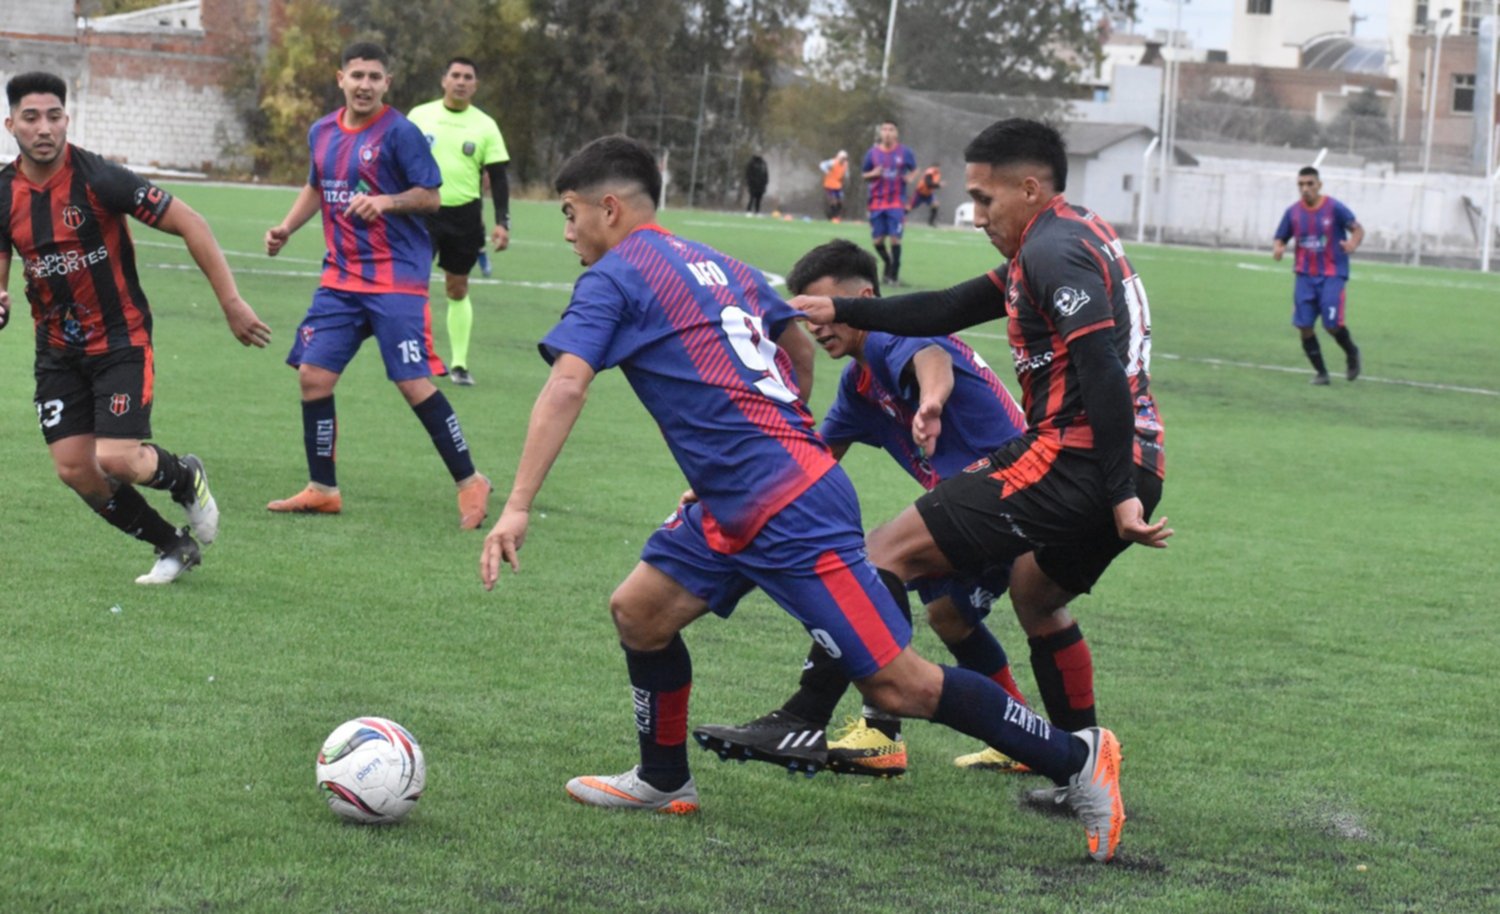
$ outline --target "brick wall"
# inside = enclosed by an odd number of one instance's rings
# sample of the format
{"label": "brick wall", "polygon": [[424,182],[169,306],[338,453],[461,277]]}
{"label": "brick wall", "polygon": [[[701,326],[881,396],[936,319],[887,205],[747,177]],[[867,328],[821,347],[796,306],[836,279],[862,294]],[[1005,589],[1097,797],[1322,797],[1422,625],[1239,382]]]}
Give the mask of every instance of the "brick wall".
{"label": "brick wall", "polygon": [[[69,83],[70,141],[138,168],[158,168],[197,171],[241,169],[247,162],[236,151],[244,140],[243,126],[223,88],[237,64],[260,49],[255,36],[280,10],[281,0],[202,0],[202,30],[167,34],[109,33],[75,25],[68,34],[0,31],[0,81],[25,70],[46,69],[59,74]],[[9,161],[18,152],[9,133],[0,133],[0,156]]]}

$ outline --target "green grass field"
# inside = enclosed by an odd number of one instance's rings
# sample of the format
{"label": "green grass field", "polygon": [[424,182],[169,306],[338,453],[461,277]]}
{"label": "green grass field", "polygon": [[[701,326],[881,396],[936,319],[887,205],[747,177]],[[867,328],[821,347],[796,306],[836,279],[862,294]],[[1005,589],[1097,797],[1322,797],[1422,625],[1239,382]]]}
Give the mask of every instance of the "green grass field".
{"label": "green grass field", "polygon": [[[312,223],[276,261],[260,255],[261,235],[290,204],[291,191],[174,186],[210,219],[248,298],[276,332],[270,351],[241,349],[178,240],[137,226],[142,275],[157,315],[157,440],[204,457],[225,519],[203,567],[168,589],[135,586],[151,554],[99,521],[55,477],[30,404],[32,349],[24,307],[0,341],[0,530],[0,767],[0,910],[77,912],[422,911],[444,912],[1489,911],[1500,909],[1500,802],[1494,764],[1500,655],[1493,569],[1500,460],[1500,278],[1356,263],[1348,320],[1366,355],[1365,379],[1314,389],[1289,320],[1291,272],[1265,254],[1131,247],[1155,311],[1153,382],[1166,423],[1170,473],[1162,509],[1178,532],[1167,552],[1130,551],[1074,610],[1093,644],[1102,719],[1122,736],[1128,821],[1118,866],[1085,865],[1082,828],[1021,809],[1016,797],[1036,779],[962,773],[950,759],[977,747],[951,731],[919,722],[908,727],[912,772],[896,782],[790,777],[766,765],[728,765],[693,749],[703,813],[692,819],[602,814],[568,802],[561,787],[570,776],[625,770],[636,758],[629,692],[606,601],[684,485],[658,434],[617,371],[604,374],[539,503],[520,572],[486,595],[476,581],[480,535],[459,533],[451,484],[420,425],[366,350],[338,389],[342,517],[273,517],[262,506],[305,483],[296,379],[282,361],[315,284],[322,235]],[[494,282],[476,282],[475,388],[445,386],[481,465],[505,491],[545,369],[533,345],[564,307],[577,268],[554,204],[521,204]],[[779,703],[794,683],[806,643],[799,626],[757,594],[727,622],[707,618],[686,632],[696,663],[692,724],[745,720]],[[344,826],[329,813],[313,784],[314,753],[336,723],[366,712],[402,721],[425,746],[429,791],[409,821],[389,829]],[[863,228],[672,211],[664,224],[778,274],[828,236],[863,237]],[[978,274],[998,258],[977,234],[916,228],[909,235],[904,278],[930,288]],[[892,516],[918,493],[885,456],[861,448],[846,460],[872,525]],[[1034,697],[1023,638],[1004,608],[991,621]],[[997,322],[967,336],[1009,382],[1009,360]],[[820,355],[817,408],[827,405],[837,369]],[[922,630],[918,650],[942,659],[938,639]]]}

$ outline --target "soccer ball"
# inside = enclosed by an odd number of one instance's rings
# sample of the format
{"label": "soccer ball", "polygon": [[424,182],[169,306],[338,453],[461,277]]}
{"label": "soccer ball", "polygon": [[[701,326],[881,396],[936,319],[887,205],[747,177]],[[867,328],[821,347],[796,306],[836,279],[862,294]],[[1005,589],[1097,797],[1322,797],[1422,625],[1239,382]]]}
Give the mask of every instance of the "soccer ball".
{"label": "soccer ball", "polygon": [[324,792],[331,810],[342,818],[365,824],[379,824],[396,822],[410,812],[422,794],[425,783],[425,762],[421,748],[409,732],[394,722],[380,717],[359,717],[341,724],[326,739],[318,755],[316,769],[318,786]]}

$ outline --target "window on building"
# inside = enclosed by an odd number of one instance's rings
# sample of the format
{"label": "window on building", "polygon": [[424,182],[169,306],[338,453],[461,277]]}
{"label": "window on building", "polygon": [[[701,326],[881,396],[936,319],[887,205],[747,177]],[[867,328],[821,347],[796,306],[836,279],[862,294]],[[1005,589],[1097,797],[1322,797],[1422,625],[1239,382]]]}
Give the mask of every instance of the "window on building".
{"label": "window on building", "polygon": [[1272,0],[1247,0],[1247,13],[1250,15],[1270,15],[1272,12]]}
{"label": "window on building", "polygon": [[1476,79],[1475,74],[1453,74],[1453,85],[1452,110],[1455,113],[1473,113],[1475,109]]}
{"label": "window on building", "polygon": [[1462,0],[1458,13],[1457,32],[1466,35],[1477,35],[1484,11],[1482,0]]}
{"label": "window on building", "polygon": [[1134,189],[1134,176],[1130,174],[1124,174],[1122,181],[1122,190],[1125,192],[1132,192]]}
{"label": "window on building", "polygon": [[1428,0],[1415,0],[1414,19],[1414,25],[1420,27],[1427,25],[1429,16],[1429,4]]}

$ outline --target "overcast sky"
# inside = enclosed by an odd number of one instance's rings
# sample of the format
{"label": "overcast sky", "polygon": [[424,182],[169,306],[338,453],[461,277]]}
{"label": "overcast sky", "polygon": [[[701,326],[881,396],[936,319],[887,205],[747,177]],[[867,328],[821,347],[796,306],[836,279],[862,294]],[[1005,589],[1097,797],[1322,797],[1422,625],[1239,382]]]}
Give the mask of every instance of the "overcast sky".
{"label": "overcast sky", "polygon": [[[1227,49],[1230,41],[1234,5],[1245,0],[1182,0],[1182,28],[1196,48]],[[1386,15],[1390,0],[1352,0],[1353,13],[1368,18],[1358,23],[1356,35],[1362,37],[1386,37]],[[1140,13],[1139,30],[1148,36],[1156,29],[1170,29],[1175,21],[1177,0],[1139,0]],[[1295,0],[1277,0],[1277,2],[1295,2]]]}

